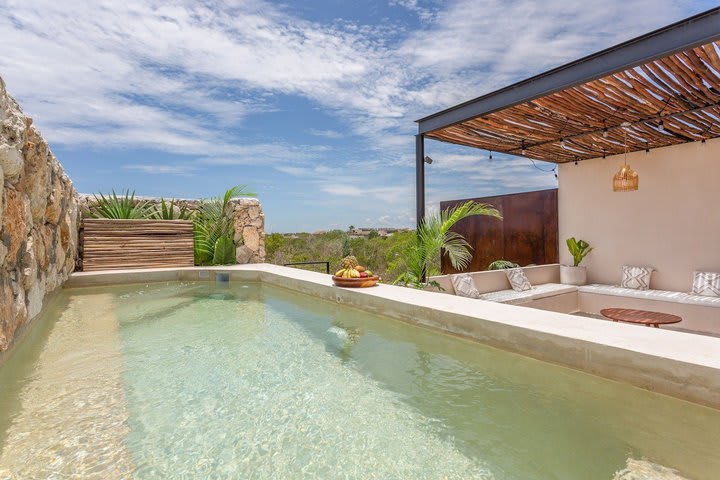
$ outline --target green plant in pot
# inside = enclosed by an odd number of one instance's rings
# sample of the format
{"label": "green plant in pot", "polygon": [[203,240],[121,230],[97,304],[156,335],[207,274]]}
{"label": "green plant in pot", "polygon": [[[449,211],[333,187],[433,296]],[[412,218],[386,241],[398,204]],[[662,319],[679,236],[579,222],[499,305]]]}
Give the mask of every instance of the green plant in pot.
{"label": "green plant in pot", "polygon": [[570,237],[566,241],[567,246],[570,253],[573,258],[573,265],[561,265],[560,270],[561,283],[572,285],[584,285],[587,281],[587,274],[586,267],[580,265],[584,258],[594,249],[584,240],[578,240],[574,237]]}

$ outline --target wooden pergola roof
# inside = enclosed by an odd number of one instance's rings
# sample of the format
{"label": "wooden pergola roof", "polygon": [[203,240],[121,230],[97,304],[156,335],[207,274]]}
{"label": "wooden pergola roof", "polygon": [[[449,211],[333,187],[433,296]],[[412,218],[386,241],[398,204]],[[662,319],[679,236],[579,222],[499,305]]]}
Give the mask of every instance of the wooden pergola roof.
{"label": "wooden pergola roof", "polygon": [[711,10],[489,94],[418,120],[421,137],[493,151],[558,163],[562,163],[623,153],[626,136],[628,151],[645,150],[720,136],[720,7]]}

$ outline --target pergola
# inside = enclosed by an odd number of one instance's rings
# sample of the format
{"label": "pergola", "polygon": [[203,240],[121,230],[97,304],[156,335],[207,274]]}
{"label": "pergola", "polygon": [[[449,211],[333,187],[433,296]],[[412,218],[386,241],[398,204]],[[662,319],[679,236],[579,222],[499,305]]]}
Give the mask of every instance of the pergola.
{"label": "pergola", "polygon": [[420,119],[416,139],[416,207],[418,225],[425,216],[425,138],[555,163],[573,162],[640,150],[646,150],[712,138],[720,136],[720,7],[718,7],[477,98]]}

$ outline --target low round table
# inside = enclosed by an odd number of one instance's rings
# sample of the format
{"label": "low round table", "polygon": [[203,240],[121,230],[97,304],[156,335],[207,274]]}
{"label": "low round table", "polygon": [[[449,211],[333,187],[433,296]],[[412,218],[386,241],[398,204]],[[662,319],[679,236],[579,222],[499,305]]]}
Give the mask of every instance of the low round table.
{"label": "low round table", "polygon": [[661,325],[678,323],[682,321],[682,318],[676,315],[664,313],[649,311],[631,309],[615,308],[607,308],[600,311],[603,316],[617,322],[623,322],[648,325],[657,328]]}

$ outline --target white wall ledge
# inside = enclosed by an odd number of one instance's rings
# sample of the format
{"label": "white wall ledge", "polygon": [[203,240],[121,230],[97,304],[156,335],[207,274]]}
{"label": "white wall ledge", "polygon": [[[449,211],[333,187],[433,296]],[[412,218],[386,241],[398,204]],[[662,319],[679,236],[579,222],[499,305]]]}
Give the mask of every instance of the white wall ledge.
{"label": "white wall ledge", "polygon": [[[74,273],[65,288],[180,280],[213,280],[214,271],[231,272],[231,281],[260,281],[375,313],[465,337],[499,348],[708,406],[720,409],[720,338],[619,323],[601,321],[565,314],[386,285],[365,289],[344,289],[333,286],[330,275],[267,264],[253,264],[222,267],[197,267]],[[201,271],[209,272],[209,279],[198,278]]]}

